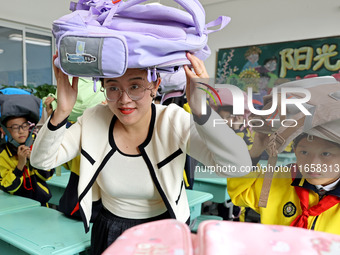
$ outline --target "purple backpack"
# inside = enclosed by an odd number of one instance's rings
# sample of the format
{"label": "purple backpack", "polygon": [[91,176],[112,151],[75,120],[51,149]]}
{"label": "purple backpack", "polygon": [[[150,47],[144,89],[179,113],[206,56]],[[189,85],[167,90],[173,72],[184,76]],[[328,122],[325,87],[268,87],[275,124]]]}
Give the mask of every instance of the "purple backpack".
{"label": "purple backpack", "polygon": [[[101,78],[122,76],[128,68],[139,68],[148,69],[148,81],[156,80],[156,72],[166,72],[173,73],[177,71],[179,66],[190,64],[185,54],[189,51],[204,61],[210,54],[210,50],[207,45],[208,34],[223,29],[228,23],[231,18],[223,16],[205,25],[205,12],[198,0],[175,0],[185,11],[175,8],[157,4],[143,5],[146,0],[122,0],[118,1],[100,0],[79,0],[77,4],[72,2],[70,8],[73,12],[60,18],[53,22],[53,33],[56,39],[59,56],[54,63],[65,73],[72,76]],[[216,25],[221,26],[216,30],[207,30]]]}

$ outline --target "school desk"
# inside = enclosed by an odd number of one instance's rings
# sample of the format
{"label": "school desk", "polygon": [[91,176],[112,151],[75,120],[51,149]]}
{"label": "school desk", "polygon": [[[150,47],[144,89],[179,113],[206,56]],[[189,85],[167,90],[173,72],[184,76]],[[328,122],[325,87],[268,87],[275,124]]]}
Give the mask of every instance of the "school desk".
{"label": "school desk", "polygon": [[38,207],[40,206],[40,202],[27,198],[15,195],[12,195],[4,192],[0,190],[0,215],[10,213],[24,209],[34,207]]}
{"label": "school desk", "polygon": [[187,189],[186,191],[189,205],[190,211],[190,219],[191,221],[201,215],[202,204],[212,199],[213,199],[213,195],[209,193],[195,190],[191,190]]}
{"label": "school desk", "polygon": [[220,203],[224,203],[225,201],[230,200],[229,193],[228,195],[227,188],[227,180],[228,179],[220,177],[222,178],[195,178],[194,180],[193,189],[199,191],[207,192],[212,194],[213,196],[212,202]]}
{"label": "school desk", "polygon": [[[83,223],[81,221],[68,218],[56,210],[44,207],[35,207],[26,209],[8,214],[1,215],[0,220],[0,250],[2,250],[1,244],[5,243],[31,255],[43,255],[47,254],[70,255],[77,254],[84,251],[90,247],[90,242],[91,232],[85,233]],[[10,247],[4,247],[7,251]]]}
{"label": "school desk", "polygon": [[223,177],[217,177],[212,178],[195,178],[194,180],[193,189],[196,190],[210,193],[213,195],[213,199],[210,201],[217,203],[223,203],[228,209],[229,207],[229,216],[228,214],[229,219],[232,219],[233,206],[234,206],[227,191],[227,179]]}

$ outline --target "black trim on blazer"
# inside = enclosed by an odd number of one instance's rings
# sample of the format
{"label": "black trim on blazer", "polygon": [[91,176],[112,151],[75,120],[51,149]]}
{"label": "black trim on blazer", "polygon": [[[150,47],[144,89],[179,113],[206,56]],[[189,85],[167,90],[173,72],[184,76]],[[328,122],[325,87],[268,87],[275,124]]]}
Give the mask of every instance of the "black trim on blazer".
{"label": "black trim on blazer", "polygon": [[[82,193],[80,194],[79,199],[79,210],[82,220],[83,221],[86,233],[89,231],[89,227],[87,224],[86,218],[80,203],[85,196],[93,185],[99,174],[106,164],[111,157],[115,152],[117,150],[113,149],[108,152],[108,153],[104,158],[100,165]],[[114,120],[114,118],[112,118],[109,129],[109,133],[113,130]],[[109,138],[110,140],[110,135]]]}
{"label": "black trim on blazer", "polygon": [[65,125],[66,125],[67,121],[69,116],[62,121],[62,122],[55,126],[56,125],[54,125],[50,122],[53,116],[55,111],[53,111],[47,125],[48,129],[52,131],[55,131],[61,127]]}
{"label": "black trim on blazer", "polygon": [[170,217],[176,219],[176,217],[172,208],[164,192],[161,187],[159,182],[156,176],[155,171],[150,160],[149,159],[143,147],[141,146],[139,146],[139,151],[140,149],[143,158],[148,168],[153,181],[162,199],[165,204],[168,211],[170,215]]}
{"label": "black trim on blazer", "polygon": [[149,127],[149,131],[147,137],[144,142],[140,145],[138,147],[145,162],[146,163],[153,181],[162,199],[165,204],[168,211],[170,215],[170,217],[176,219],[176,216],[164,192],[161,187],[159,182],[156,176],[155,171],[149,158],[144,149],[148,144],[151,140],[152,137],[155,124],[156,114],[156,108],[154,104],[151,105],[152,111],[152,113]]}
{"label": "black trim on blazer", "polygon": [[[103,160],[93,176],[92,177],[90,181],[84,190],[80,195],[79,198],[79,207],[81,210],[81,207],[80,203],[84,197],[88,192],[93,185],[97,178],[99,174],[106,164],[111,157],[115,152],[115,150],[110,150]],[[82,218],[84,222],[85,226],[87,224],[86,219],[87,218],[83,218],[83,216],[86,217],[85,216],[80,209],[80,213]],[[85,222],[84,220],[85,219]]]}
{"label": "black trim on blazer", "polygon": [[92,165],[96,162],[95,161],[86,151],[81,148],[81,153]]}
{"label": "black trim on blazer", "polygon": [[88,233],[90,229],[90,227],[91,226],[87,225],[86,217],[84,212],[81,206],[80,205],[80,199],[79,202],[79,212],[84,225],[85,231],[85,233]]}
{"label": "black trim on blazer", "polygon": [[181,196],[184,183],[182,180],[181,185],[179,195],[176,201],[175,202],[177,206],[179,200]]}
{"label": "black trim on blazer", "polygon": [[[125,155],[123,156],[136,157],[141,156],[141,154],[127,154],[121,151],[117,146],[114,139],[113,134],[113,128],[117,118],[116,116],[113,116],[109,131],[109,143],[113,149],[117,150],[120,154]],[[154,104],[151,104],[151,116],[149,128],[147,136],[144,142],[138,146],[146,147],[151,140],[154,128],[155,121],[156,115],[156,109]]]}
{"label": "black trim on blazer", "polygon": [[163,160],[157,164],[158,169],[162,168],[163,166],[167,164],[178,156],[182,154],[183,152],[180,147],[179,149]]}
{"label": "black trim on blazer", "polygon": [[116,145],[113,138],[113,131],[114,125],[117,119],[118,118],[114,115],[111,121],[109,128],[108,138],[110,146],[114,149],[117,149]]}
{"label": "black trim on blazer", "polygon": [[122,155],[128,157],[138,157],[142,155],[140,154],[127,154],[121,151],[116,144],[114,139],[113,132],[114,125],[117,119],[117,118],[115,115],[112,120],[112,125],[110,125],[109,132],[109,143],[111,147],[115,150],[116,150]]}
{"label": "black trim on blazer", "polygon": [[151,140],[152,137],[155,124],[156,114],[156,108],[154,104],[151,104],[151,110],[152,110],[151,114],[151,118],[149,128],[148,134],[146,139],[145,140],[139,147],[143,147],[143,148],[147,146]]}

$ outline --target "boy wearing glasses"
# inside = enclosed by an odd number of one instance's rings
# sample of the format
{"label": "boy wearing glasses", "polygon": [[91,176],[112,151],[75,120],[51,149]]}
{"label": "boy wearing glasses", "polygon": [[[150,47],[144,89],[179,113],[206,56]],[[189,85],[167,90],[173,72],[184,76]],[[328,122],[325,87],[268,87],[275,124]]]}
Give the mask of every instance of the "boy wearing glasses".
{"label": "boy wearing glasses", "polygon": [[33,199],[40,202],[42,205],[46,205],[51,196],[50,191],[45,181],[50,179],[54,172],[54,168],[47,171],[43,171],[35,168],[30,165],[31,146],[32,136],[31,128],[39,119],[39,114],[34,111],[35,107],[40,100],[31,95],[18,95],[8,96],[7,94],[1,105],[1,132],[7,134],[7,142],[1,145],[0,150],[0,189],[8,193]]}

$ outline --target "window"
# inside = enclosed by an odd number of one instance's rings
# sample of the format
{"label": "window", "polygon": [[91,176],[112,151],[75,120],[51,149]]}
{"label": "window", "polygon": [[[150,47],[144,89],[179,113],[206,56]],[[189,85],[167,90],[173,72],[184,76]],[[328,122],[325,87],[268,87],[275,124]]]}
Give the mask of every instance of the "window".
{"label": "window", "polygon": [[52,77],[51,73],[52,67],[51,37],[43,36],[31,33],[26,33],[26,55],[27,63],[26,61],[27,71],[27,84],[37,86],[44,84],[52,84]]}
{"label": "window", "polygon": [[37,31],[25,26],[10,27],[11,24],[2,26],[0,22],[0,85],[8,85],[12,86],[25,85],[32,85],[36,87],[43,84],[53,84],[52,67],[52,51],[53,47],[52,42],[52,37],[50,31]]}
{"label": "window", "polygon": [[22,31],[14,29],[3,27],[0,26],[0,85],[14,85],[23,84],[23,51],[22,42],[10,40],[9,36],[12,34],[21,34],[22,37]]}

